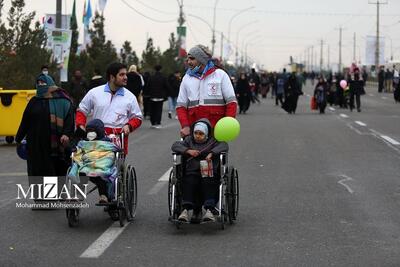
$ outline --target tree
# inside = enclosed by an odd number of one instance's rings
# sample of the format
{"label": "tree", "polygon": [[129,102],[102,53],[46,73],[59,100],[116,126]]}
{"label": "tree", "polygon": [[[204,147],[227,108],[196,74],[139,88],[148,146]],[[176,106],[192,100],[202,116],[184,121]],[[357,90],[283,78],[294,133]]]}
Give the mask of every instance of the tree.
{"label": "tree", "polygon": [[170,33],[169,44],[169,48],[163,52],[161,59],[161,65],[163,66],[162,71],[164,74],[168,75],[173,73],[178,70],[182,72],[184,68],[184,66],[178,56],[179,50],[179,46],[178,41],[175,37],[174,33]]}
{"label": "tree", "polygon": [[161,53],[159,48],[156,49],[153,44],[153,40],[154,39],[150,38],[147,40],[146,49],[143,51],[142,56],[142,63],[141,61],[142,68],[144,72],[148,71],[152,71],[157,64],[160,64],[161,58]]}
{"label": "tree", "polygon": [[91,39],[91,43],[86,49],[86,53],[83,53],[82,57],[88,56],[89,58],[86,62],[90,65],[81,65],[81,69],[85,70],[86,74],[88,78],[93,74],[95,68],[102,72],[100,73],[105,73],[108,65],[118,60],[116,49],[110,40],[106,40],[106,37],[104,31],[104,24],[105,18],[100,14],[97,11],[93,20],[93,29],[89,29]]}
{"label": "tree", "polygon": [[139,60],[137,56],[135,50],[134,52],[129,41],[125,41],[121,50],[120,51],[120,58],[122,59],[122,63],[126,64],[128,67],[133,64],[137,66],[139,62]]}
{"label": "tree", "polygon": [[[12,89],[32,89],[35,79],[40,70],[41,66],[50,62],[51,53],[45,48],[46,40],[46,36],[44,30],[40,28],[39,22],[36,22],[33,29],[30,27],[35,15],[35,11],[27,14],[23,12],[25,5],[24,0],[13,0],[8,14],[8,26],[0,20],[0,87]],[[3,0],[0,0],[0,15],[2,14]],[[56,70],[54,64],[50,67],[50,71]]]}
{"label": "tree", "polygon": [[77,55],[78,45],[79,32],[78,29],[76,15],[76,5],[75,0],[73,4],[73,9],[70,21],[70,29],[72,32],[71,42],[69,60],[68,73],[69,71],[69,81],[74,71],[77,67],[77,63],[79,60],[79,56]]}

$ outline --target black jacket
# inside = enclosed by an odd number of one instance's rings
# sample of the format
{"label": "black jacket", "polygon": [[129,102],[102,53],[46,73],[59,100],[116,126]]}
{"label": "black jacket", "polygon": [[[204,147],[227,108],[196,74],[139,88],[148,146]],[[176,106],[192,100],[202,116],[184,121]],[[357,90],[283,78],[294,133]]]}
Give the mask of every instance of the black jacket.
{"label": "black jacket", "polygon": [[[186,174],[196,174],[200,175],[200,161],[205,159],[207,155],[211,152],[213,155],[212,159],[213,163],[213,167],[214,171],[218,168],[219,159],[218,155],[222,152],[227,152],[229,148],[227,142],[220,142],[216,141],[214,137],[212,137],[212,129],[210,123],[207,119],[201,119],[192,124],[190,131],[190,135],[186,137],[183,141],[178,141],[173,144],[171,148],[174,152],[184,155],[187,150],[192,149],[201,151],[201,153],[198,157],[194,158],[189,158],[186,163]],[[208,127],[208,140],[204,143],[196,143],[193,136],[193,129],[195,124],[200,121],[206,123]]]}
{"label": "black jacket", "polygon": [[143,88],[142,84],[142,80],[139,74],[134,72],[131,72],[127,73],[127,83],[126,88],[131,92],[137,97],[139,96]]}
{"label": "black jacket", "polygon": [[168,90],[168,86],[167,81],[163,74],[160,72],[155,72],[154,74],[150,76],[146,85],[147,93],[148,94],[150,98],[164,98],[164,100],[167,96]]}
{"label": "black jacket", "polygon": [[168,79],[168,96],[171,97],[178,97],[179,93],[179,90],[181,82],[174,74],[171,74]]}

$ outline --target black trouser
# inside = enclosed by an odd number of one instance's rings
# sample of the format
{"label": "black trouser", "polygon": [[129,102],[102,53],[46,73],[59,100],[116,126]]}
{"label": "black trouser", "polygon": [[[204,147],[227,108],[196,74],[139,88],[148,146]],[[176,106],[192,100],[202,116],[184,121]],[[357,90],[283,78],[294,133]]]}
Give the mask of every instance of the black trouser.
{"label": "black trouser", "polygon": [[352,91],[350,93],[350,109],[352,110],[354,107],[354,96],[356,97],[356,101],[357,109],[360,109],[361,105],[360,98],[360,93]]}
{"label": "black trouser", "polygon": [[163,101],[151,101],[150,104],[151,109],[150,110],[150,120],[152,125],[160,125],[161,123],[162,113]]}
{"label": "black trouser", "polygon": [[278,100],[282,106],[283,102],[283,94],[276,94],[275,99],[275,104],[278,105]]}
{"label": "black trouser", "polygon": [[106,195],[108,198],[107,186],[107,182],[100,177],[90,177],[90,181],[94,183],[97,187],[98,189],[99,195]]}
{"label": "black trouser", "polygon": [[218,201],[219,183],[219,179],[215,177],[208,177],[204,178],[200,175],[190,174],[183,177],[183,207],[190,210],[191,209],[196,208],[198,199],[199,191],[200,191],[203,200],[203,204],[205,209],[213,209]]}
{"label": "black trouser", "polygon": [[384,81],[379,81],[378,84],[378,92],[382,92],[384,88]]}
{"label": "black trouser", "polygon": [[144,117],[149,116],[151,112],[150,109],[150,97],[147,96],[143,96],[143,115]]}

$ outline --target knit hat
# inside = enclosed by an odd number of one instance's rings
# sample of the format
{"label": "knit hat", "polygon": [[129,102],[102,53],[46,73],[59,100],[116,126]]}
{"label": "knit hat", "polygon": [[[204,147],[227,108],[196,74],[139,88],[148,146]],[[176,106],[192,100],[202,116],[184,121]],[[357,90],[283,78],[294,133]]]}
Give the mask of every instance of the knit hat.
{"label": "knit hat", "polygon": [[194,127],[194,128],[193,132],[198,131],[200,131],[204,133],[207,138],[208,134],[208,127],[206,123],[202,122],[197,122]]}
{"label": "knit hat", "polygon": [[203,65],[207,65],[208,62],[211,58],[211,54],[205,46],[201,45],[197,45],[190,49],[188,55],[190,55],[192,56]]}

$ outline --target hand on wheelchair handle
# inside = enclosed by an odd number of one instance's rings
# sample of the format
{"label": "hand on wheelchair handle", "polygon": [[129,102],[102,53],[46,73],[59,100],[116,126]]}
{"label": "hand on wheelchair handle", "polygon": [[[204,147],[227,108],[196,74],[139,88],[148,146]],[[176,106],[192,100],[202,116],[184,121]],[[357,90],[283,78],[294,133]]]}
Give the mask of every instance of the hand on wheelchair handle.
{"label": "hand on wheelchair handle", "polygon": [[181,137],[183,138],[189,135],[190,135],[190,127],[187,126],[183,128],[180,130]]}

